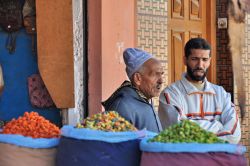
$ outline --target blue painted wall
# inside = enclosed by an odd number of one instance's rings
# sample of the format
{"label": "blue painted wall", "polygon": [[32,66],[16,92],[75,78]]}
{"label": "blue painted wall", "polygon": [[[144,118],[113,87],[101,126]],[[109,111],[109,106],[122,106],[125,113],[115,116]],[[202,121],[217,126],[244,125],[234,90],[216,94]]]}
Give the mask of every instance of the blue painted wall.
{"label": "blue painted wall", "polygon": [[16,41],[16,50],[13,54],[9,54],[9,53],[5,46],[6,41],[7,37],[7,33],[0,29],[0,63],[2,67],[3,71],[3,76],[5,84],[3,92],[0,96],[0,119],[8,121],[13,118],[17,118],[22,115],[26,111],[30,112],[33,111],[37,112],[41,115],[55,124],[60,125],[61,121],[60,110],[56,108],[44,109],[33,108],[29,100],[27,81],[27,78],[31,75],[39,72],[38,67],[36,54],[32,54],[32,46],[31,48],[32,42],[31,38],[25,31],[25,29],[21,29],[18,33]]}

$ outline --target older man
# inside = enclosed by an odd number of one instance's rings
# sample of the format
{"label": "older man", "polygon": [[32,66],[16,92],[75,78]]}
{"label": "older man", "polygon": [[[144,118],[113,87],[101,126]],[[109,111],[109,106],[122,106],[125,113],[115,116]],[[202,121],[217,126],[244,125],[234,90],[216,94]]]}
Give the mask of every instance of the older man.
{"label": "older man", "polygon": [[123,55],[126,66],[126,72],[128,77],[131,81],[125,81],[106,101],[102,103],[106,110],[112,110],[116,111],[127,120],[133,124],[137,129],[146,129],[153,132],[160,132],[162,128],[158,116],[154,110],[151,99],[154,97],[159,96],[161,88],[163,81],[162,74],[163,76],[163,70],[160,61],[155,58],[150,54],[142,50],[135,48],[129,48],[124,51]]}

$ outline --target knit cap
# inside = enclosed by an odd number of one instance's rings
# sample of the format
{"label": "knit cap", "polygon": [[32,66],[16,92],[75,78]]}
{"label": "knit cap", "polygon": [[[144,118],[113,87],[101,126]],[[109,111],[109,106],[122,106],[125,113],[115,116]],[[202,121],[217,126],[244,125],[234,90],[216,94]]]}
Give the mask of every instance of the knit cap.
{"label": "knit cap", "polygon": [[126,67],[126,72],[129,78],[131,78],[131,77],[145,62],[151,58],[153,58],[153,56],[147,52],[136,48],[127,48],[123,53],[124,63],[125,61]]}

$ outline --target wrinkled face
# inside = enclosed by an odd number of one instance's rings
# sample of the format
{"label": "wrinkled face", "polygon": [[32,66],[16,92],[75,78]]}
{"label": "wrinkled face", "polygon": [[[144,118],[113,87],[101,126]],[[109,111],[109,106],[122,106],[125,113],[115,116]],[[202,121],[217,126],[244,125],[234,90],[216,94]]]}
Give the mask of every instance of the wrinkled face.
{"label": "wrinkled face", "polygon": [[210,54],[210,50],[197,49],[193,49],[192,48],[191,53],[188,57],[184,57],[184,62],[187,67],[187,75],[189,80],[196,82],[203,82],[207,74],[208,68],[210,65],[210,61],[211,59]]}
{"label": "wrinkled face", "polygon": [[145,62],[142,68],[136,73],[135,78],[136,76],[135,86],[149,99],[153,97],[159,96],[163,82],[163,77],[162,77],[164,73],[161,64],[158,60],[154,59],[149,59],[149,60]]}

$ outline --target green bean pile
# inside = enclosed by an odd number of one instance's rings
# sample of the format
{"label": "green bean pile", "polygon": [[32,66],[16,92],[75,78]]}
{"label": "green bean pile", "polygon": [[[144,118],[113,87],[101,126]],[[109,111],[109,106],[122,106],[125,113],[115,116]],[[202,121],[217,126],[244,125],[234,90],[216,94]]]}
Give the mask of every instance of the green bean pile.
{"label": "green bean pile", "polygon": [[153,142],[172,143],[206,143],[210,144],[215,143],[226,143],[225,141],[218,138],[214,133],[210,132],[207,131],[203,129],[197,124],[188,120],[184,120],[177,124],[175,124],[173,125],[159,133],[159,134],[151,139],[149,139],[149,142]]}

